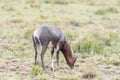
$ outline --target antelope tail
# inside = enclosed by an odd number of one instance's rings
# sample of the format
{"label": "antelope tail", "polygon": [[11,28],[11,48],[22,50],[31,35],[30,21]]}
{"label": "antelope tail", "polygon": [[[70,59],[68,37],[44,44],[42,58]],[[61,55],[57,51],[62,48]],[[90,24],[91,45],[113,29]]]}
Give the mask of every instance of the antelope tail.
{"label": "antelope tail", "polygon": [[40,45],[40,43],[37,37],[36,36],[35,37],[33,33],[32,37],[35,49],[36,48]]}

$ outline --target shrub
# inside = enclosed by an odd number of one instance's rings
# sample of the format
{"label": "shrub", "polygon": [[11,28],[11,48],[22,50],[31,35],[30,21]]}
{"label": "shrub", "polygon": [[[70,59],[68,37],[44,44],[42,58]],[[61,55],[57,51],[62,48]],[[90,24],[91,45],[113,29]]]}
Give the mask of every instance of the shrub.
{"label": "shrub", "polygon": [[81,43],[81,50],[80,51],[84,53],[103,53],[104,51],[105,46],[103,42],[102,41],[98,41],[92,38],[86,38],[82,40]]}
{"label": "shrub", "polygon": [[107,53],[119,53],[120,52],[119,47],[120,49],[119,45],[120,47],[120,37],[118,33],[116,32],[107,32],[107,34],[102,32],[103,33],[99,32],[94,32],[90,33],[90,35],[86,38],[84,38],[81,42],[81,51],[84,53],[103,53],[105,51]]}
{"label": "shrub", "polygon": [[109,35],[108,39],[109,43],[109,46],[112,46],[117,45],[117,44],[120,40],[118,39],[120,39],[117,33],[111,32]]}

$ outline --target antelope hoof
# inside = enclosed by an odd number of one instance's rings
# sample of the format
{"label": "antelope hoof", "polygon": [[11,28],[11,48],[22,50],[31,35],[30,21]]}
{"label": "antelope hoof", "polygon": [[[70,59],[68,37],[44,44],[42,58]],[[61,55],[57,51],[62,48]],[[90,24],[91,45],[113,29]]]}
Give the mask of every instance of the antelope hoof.
{"label": "antelope hoof", "polygon": [[42,67],[43,71],[45,71],[45,69],[46,68]]}
{"label": "antelope hoof", "polygon": [[56,69],[59,70],[59,66],[58,65]]}
{"label": "antelope hoof", "polygon": [[74,69],[74,66],[69,67],[72,69]]}
{"label": "antelope hoof", "polygon": [[51,71],[54,71],[54,69],[55,68],[51,67]]}
{"label": "antelope hoof", "polygon": [[37,65],[40,63],[38,62],[33,63],[36,65]]}

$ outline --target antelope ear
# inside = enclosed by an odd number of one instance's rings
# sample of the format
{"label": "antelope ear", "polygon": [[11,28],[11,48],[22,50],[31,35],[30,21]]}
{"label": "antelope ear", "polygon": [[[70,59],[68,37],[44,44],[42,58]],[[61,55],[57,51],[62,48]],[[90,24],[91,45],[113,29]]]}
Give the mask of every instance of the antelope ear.
{"label": "antelope ear", "polygon": [[78,40],[78,49],[77,51],[79,54],[80,50],[80,40]]}

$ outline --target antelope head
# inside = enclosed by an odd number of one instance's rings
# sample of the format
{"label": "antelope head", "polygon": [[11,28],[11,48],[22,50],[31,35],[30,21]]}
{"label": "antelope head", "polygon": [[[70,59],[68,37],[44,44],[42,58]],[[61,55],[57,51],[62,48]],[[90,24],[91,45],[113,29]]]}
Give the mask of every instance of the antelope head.
{"label": "antelope head", "polygon": [[78,51],[74,54],[73,55],[73,51],[68,42],[66,42],[64,46],[61,50],[65,58],[67,63],[71,69],[74,67],[74,63],[75,63],[77,58],[79,54],[78,53],[80,50],[80,45],[78,45]]}

